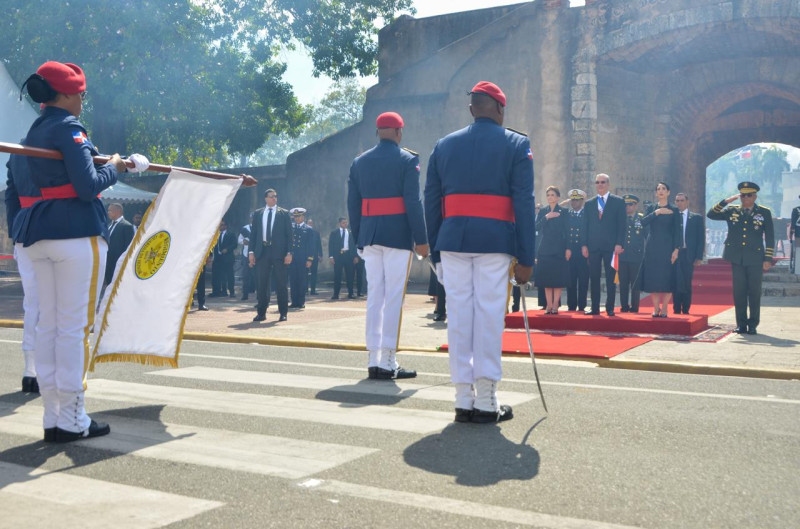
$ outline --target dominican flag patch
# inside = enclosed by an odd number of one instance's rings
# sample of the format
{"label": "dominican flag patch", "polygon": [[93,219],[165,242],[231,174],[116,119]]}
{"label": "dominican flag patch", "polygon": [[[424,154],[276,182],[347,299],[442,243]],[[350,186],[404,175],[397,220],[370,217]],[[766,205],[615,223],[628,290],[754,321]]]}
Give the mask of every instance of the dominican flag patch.
{"label": "dominican flag patch", "polygon": [[528,158],[531,160],[533,160],[533,155],[531,149],[529,148],[526,153]]}
{"label": "dominican flag patch", "polygon": [[416,171],[419,172],[420,172],[420,166],[418,163],[416,166]]}
{"label": "dominican flag patch", "polygon": [[88,142],[88,138],[84,132],[79,131],[75,131],[72,135],[74,143],[81,144],[86,143]]}

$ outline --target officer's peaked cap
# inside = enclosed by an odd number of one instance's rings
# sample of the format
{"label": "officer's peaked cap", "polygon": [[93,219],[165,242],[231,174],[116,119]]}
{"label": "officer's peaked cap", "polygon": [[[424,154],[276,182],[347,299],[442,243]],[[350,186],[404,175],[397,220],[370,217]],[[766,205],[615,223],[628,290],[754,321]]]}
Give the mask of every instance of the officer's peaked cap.
{"label": "officer's peaked cap", "polygon": [[586,193],[583,191],[579,189],[570,189],[568,192],[568,198],[572,200],[584,200],[586,197]]}
{"label": "officer's peaked cap", "polygon": [[623,199],[626,204],[635,204],[639,203],[640,200],[638,196],[631,194],[627,194],[623,196]]}
{"label": "officer's peaked cap", "polygon": [[761,189],[757,184],[753,182],[746,181],[738,184],[738,189],[741,194],[747,193],[756,193]]}
{"label": "officer's peaked cap", "polygon": [[304,208],[300,207],[296,207],[290,210],[292,216],[298,216],[305,215],[306,211],[308,211]]}
{"label": "officer's peaked cap", "polygon": [[486,81],[479,81],[468,94],[469,95],[476,93],[482,93],[489,96],[505,107],[506,105],[506,96],[498,86],[493,83]]}

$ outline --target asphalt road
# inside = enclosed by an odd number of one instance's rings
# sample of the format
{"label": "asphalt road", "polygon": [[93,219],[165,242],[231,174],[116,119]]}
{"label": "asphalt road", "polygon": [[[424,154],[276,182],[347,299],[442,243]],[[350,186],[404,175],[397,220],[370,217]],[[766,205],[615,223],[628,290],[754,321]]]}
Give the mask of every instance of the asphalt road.
{"label": "asphalt road", "polygon": [[527,359],[504,359],[504,401],[514,404],[515,419],[500,425],[454,424],[446,355],[400,354],[402,365],[421,371],[417,379],[400,383],[365,381],[366,353],[184,341],[178,370],[126,364],[101,364],[90,380],[86,406],[93,417],[111,423],[111,436],[64,445],[41,443],[41,400],[18,392],[22,366],[20,329],[0,330],[0,526],[163,527],[539,527],[558,528],[599,527],[773,527],[800,527],[800,384],[796,382],[602,369],[571,362],[541,362],[539,368],[550,413],[545,416]]}

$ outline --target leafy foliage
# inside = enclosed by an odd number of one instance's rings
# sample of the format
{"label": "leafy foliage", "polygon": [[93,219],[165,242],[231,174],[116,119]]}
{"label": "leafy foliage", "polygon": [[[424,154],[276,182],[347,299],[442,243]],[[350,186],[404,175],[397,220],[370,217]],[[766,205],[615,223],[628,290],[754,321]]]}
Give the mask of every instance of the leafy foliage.
{"label": "leafy foliage", "polygon": [[20,84],[37,66],[47,60],[78,63],[87,73],[89,97],[81,117],[104,152],[143,152],[155,162],[200,167],[218,165],[232,155],[253,153],[270,137],[278,135],[297,136],[312,117],[310,110],[297,102],[290,85],[281,80],[286,66],[275,59],[280,45],[290,45],[293,38],[300,40],[312,52],[316,74],[327,73],[337,78],[375,71],[377,21],[390,21],[396,11],[410,7],[410,0],[174,0],[170,1],[72,0],[57,3],[50,0],[6,0],[0,24],[0,48],[12,52],[2,60],[12,77]]}

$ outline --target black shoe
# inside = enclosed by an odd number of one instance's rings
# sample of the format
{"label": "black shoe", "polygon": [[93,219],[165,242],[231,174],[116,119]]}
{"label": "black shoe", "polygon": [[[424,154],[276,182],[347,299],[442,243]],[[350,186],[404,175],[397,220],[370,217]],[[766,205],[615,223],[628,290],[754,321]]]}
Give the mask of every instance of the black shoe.
{"label": "black shoe", "polygon": [[464,409],[460,408],[455,408],[455,419],[454,417],[455,422],[463,422],[461,423],[471,422],[472,417],[473,413],[473,410]]}
{"label": "black shoe", "polygon": [[347,298],[350,299],[356,299],[356,296],[352,294],[348,294]]}
{"label": "black shoe", "polygon": [[53,428],[45,428],[44,431],[43,441],[46,442],[53,443],[51,442],[56,442],[56,432],[57,428],[55,427],[51,427]]}
{"label": "black shoe", "polygon": [[507,405],[500,405],[500,409],[497,411],[485,411],[477,409],[473,409],[472,412],[471,422],[478,423],[492,423],[505,421],[513,418],[512,408]]}
{"label": "black shoe", "polygon": [[632,308],[628,311],[631,313],[638,313],[639,311],[639,310],[637,307],[636,309]]}
{"label": "black shoe", "polygon": [[223,294],[217,293],[212,292],[212,293],[207,296],[210,297],[219,297]]}
{"label": "black shoe", "polygon": [[92,420],[88,430],[83,432],[72,432],[58,428],[56,428],[54,439],[56,443],[65,443],[87,438],[97,437],[106,435],[110,433],[110,426],[106,423],[99,423],[94,420]]}
{"label": "black shoe", "polygon": [[607,310],[606,312],[607,316],[611,316],[611,317],[615,316],[615,314],[614,310]]}
{"label": "black shoe", "polygon": [[266,315],[264,314],[257,314],[257,316],[253,318],[252,322],[258,322],[265,321],[266,319]]}
{"label": "black shoe", "polygon": [[591,316],[598,315],[600,314],[599,310],[588,310],[583,313],[588,316],[591,315]]}
{"label": "black shoe", "polygon": [[433,321],[439,322],[442,321],[446,321],[447,316],[445,315],[447,314],[436,314],[433,319]]}
{"label": "black shoe", "polygon": [[230,298],[236,298],[236,297],[235,293],[231,292],[229,295]]}
{"label": "black shoe", "polygon": [[36,377],[22,377],[22,392],[27,393],[39,393],[39,386]]}
{"label": "black shoe", "polygon": [[512,305],[511,312],[519,312],[520,310],[519,306],[517,305]]}
{"label": "black shoe", "polygon": [[415,378],[417,375],[416,371],[412,371],[406,370],[400,367],[393,371],[378,367],[374,367],[374,372],[370,372],[370,377],[374,379],[383,380],[391,380],[398,379]]}
{"label": "black shoe", "polygon": [[198,307],[198,311],[207,311],[210,309],[205,305],[201,305]]}
{"label": "black shoe", "polygon": [[329,299],[334,300],[338,300],[339,298],[339,296],[338,295],[334,295]]}
{"label": "black shoe", "polygon": [[248,300],[248,296],[246,295],[245,295],[240,298],[241,301],[246,301]]}
{"label": "black shoe", "polygon": [[310,291],[310,295],[317,295],[317,292],[315,290],[311,290],[313,291]]}
{"label": "black shoe", "polygon": [[749,326],[747,332],[748,335],[757,335],[757,331],[755,326]]}
{"label": "black shoe", "polygon": [[739,326],[734,329],[733,332],[737,334],[746,334],[748,331],[747,326]]}
{"label": "black shoe", "polygon": [[630,312],[630,309],[627,307],[621,307],[620,312],[625,313]]}
{"label": "black shoe", "polygon": [[287,321],[287,316],[285,315],[280,315],[279,320],[277,321],[282,322]]}

